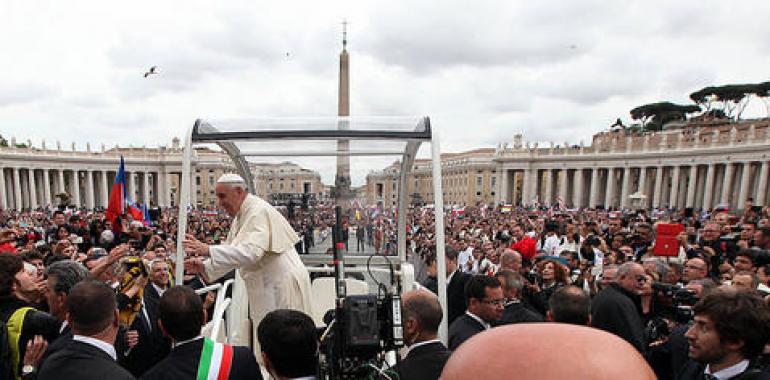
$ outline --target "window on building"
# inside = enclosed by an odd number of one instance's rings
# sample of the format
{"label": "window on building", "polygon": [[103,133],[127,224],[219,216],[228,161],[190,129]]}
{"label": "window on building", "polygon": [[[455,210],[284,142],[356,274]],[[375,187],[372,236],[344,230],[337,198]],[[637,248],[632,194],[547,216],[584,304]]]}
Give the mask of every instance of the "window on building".
{"label": "window on building", "polygon": [[376,191],[377,197],[382,198],[383,196],[384,189],[384,185],[381,183],[377,183],[376,186]]}
{"label": "window on building", "polygon": [[493,188],[496,184],[496,178],[498,178],[493,176],[491,179],[491,185]]}
{"label": "window on building", "polygon": [[209,176],[209,186],[214,186],[214,178],[213,176]]}
{"label": "window on building", "polygon": [[483,178],[482,176],[477,176],[476,186],[479,187],[481,187],[482,186]]}
{"label": "window on building", "polygon": [[201,180],[200,176],[196,176],[196,185],[199,186],[201,185]]}
{"label": "window on building", "polygon": [[284,185],[285,184],[281,183],[279,185],[279,190],[282,190],[280,191],[284,190]]}

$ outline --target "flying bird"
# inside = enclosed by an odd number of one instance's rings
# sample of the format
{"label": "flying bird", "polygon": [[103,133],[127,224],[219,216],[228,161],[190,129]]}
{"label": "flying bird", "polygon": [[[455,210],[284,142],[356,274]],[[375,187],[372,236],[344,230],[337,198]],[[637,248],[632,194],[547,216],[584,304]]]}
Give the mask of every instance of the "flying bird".
{"label": "flying bird", "polygon": [[157,70],[157,66],[152,66],[148,71],[144,73],[144,78],[146,78],[150,75],[159,73],[155,70]]}

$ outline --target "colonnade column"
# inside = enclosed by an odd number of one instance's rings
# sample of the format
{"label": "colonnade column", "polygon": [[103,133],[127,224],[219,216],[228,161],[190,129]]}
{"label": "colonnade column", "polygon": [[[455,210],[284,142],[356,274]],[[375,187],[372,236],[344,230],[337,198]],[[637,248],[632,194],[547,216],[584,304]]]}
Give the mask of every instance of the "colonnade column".
{"label": "colonnade column", "polygon": [[3,167],[0,167],[0,207],[4,209],[8,209],[8,205],[6,193],[6,182],[5,178],[4,169]]}
{"label": "colonnade column", "polygon": [[30,209],[34,209],[38,208],[36,183],[34,173],[34,169],[29,167],[28,172],[29,196],[30,200],[29,204]]}
{"label": "colonnade column", "polygon": [[578,208],[582,207],[582,203],[584,190],[584,175],[583,170],[578,168],[574,173],[574,182],[573,201],[572,203],[574,208]]}
{"label": "colonnade column", "polygon": [[150,197],[149,198],[150,186],[149,180],[150,176],[150,172],[145,171],[143,176],[144,180],[143,187],[143,204],[148,207],[149,207],[149,203]]}
{"label": "colonnade column", "polygon": [[82,203],[81,204],[80,190],[79,177],[79,173],[77,169],[76,169],[72,171],[72,176],[73,180],[71,184],[72,184],[73,196],[73,201],[76,207],[80,207]]}
{"label": "colonnade column", "polygon": [[507,198],[510,193],[510,199],[507,199],[506,203],[510,204],[514,204],[516,199],[519,194],[516,187],[516,179],[515,181],[516,171],[505,172],[504,176],[506,187],[507,190],[510,186],[510,192],[506,191],[504,195]]}
{"label": "colonnade column", "polygon": [[544,174],[546,175],[545,182],[545,187],[544,198],[541,203],[545,205],[551,205],[553,200],[553,191],[552,193],[553,185],[552,181],[553,175],[553,169],[546,169]]}
{"label": "colonnade column", "polygon": [[92,209],[95,207],[95,196],[93,176],[93,171],[89,169],[86,172],[87,179],[86,177],[86,202],[87,208]]}
{"label": "colonnade column", "polygon": [[749,162],[743,162],[742,176],[740,186],[739,198],[739,202],[737,206],[738,209],[743,209],[744,205],[746,201],[749,197],[750,192],[749,185],[750,185],[751,163]]}
{"label": "colonnade column", "polygon": [[730,162],[725,164],[725,172],[721,196],[720,203],[729,205],[729,200],[732,188],[733,166]]}
{"label": "colonnade column", "polygon": [[642,198],[641,203],[642,207],[644,208],[648,207],[647,188],[646,179],[647,176],[646,167],[642,166],[639,170],[638,192],[645,196],[645,198]]}
{"label": "colonnade column", "polygon": [[680,172],[680,166],[677,165],[673,167],[671,182],[671,189],[669,199],[669,207],[673,207],[676,208],[678,203],[679,182]]}
{"label": "colonnade column", "polygon": [[496,203],[507,203],[507,197],[509,192],[508,185],[509,187],[508,178],[508,171],[502,168],[498,174],[498,180],[499,188],[496,192]]}
{"label": "colonnade column", "polygon": [[616,189],[615,190],[616,180],[614,170],[614,168],[608,168],[607,183],[607,188],[604,207],[609,210],[612,207],[615,195]]}
{"label": "colonnade column", "polygon": [[758,184],[758,192],[757,196],[755,200],[757,205],[765,205],[767,189],[768,181],[768,161],[763,161],[761,167],[760,165],[760,170]]}
{"label": "colonnade column", "polygon": [[13,174],[14,196],[14,201],[16,210],[22,210],[23,206],[21,194],[20,172],[19,168],[13,168]]}
{"label": "colonnade column", "polygon": [[705,209],[710,209],[713,205],[713,192],[715,176],[715,165],[716,164],[712,163],[708,165],[705,184],[704,187],[704,196],[702,208]]}
{"label": "colonnade column", "polygon": [[623,172],[622,182],[621,187],[621,193],[620,208],[623,209],[627,208],[628,204],[629,192],[630,184],[630,180],[631,168],[627,167],[622,168]]}
{"label": "colonnade column", "polygon": [[45,169],[43,170],[44,192],[44,205],[48,206],[46,205],[52,204],[52,198],[50,182],[50,171],[49,169]]}
{"label": "colonnade column", "polygon": [[686,200],[685,207],[695,207],[695,200],[697,185],[697,173],[698,167],[694,164],[690,167],[689,180],[687,190],[687,195]]}
{"label": "colonnade column", "polygon": [[129,200],[133,202],[136,202],[136,173],[132,171],[129,175],[128,192],[129,190]]}
{"label": "colonnade column", "polygon": [[64,173],[63,169],[59,169],[58,172],[58,191],[59,193],[66,192]]}
{"label": "colonnade column", "polygon": [[101,195],[102,204],[101,206],[106,208],[107,207],[109,202],[108,185],[108,174],[106,170],[102,170],[101,173],[102,180],[101,181],[101,191],[102,197]]}
{"label": "colonnade column", "polygon": [[653,194],[653,202],[652,207],[660,207],[661,203],[662,188],[663,170],[663,166],[658,166],[656,169],[656,173]]}
{"label": "colonnade column", "polygon": [[560,180],[559,189],[559,196],[564,204],[565,206],[569,203],[567,198],[568,194],[568,171],[565,167],[559,171],[559,182]]}
{"label": "colonnade column", "polygon": [[529,201],[531,197],[530,189],[532,180],[531,177],[531,169],[525,168],[523,172],[522,189],[522,203],[521,201],[522,206],[527,206]]}
{"label": "colonnade column", "polygon": [[596,208],[598,203],[599,173],[599,168],[592,168],[592,174],[590,187],[589,204],[589,208]]}

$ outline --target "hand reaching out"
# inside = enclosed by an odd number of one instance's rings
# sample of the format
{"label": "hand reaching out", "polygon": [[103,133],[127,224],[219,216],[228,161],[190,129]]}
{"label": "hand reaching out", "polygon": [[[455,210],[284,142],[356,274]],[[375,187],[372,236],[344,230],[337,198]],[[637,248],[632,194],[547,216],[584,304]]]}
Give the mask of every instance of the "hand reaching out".
{"label": "hand reaching out", "polygon": [[194,236],[190,234],[186,234],[183,242],[183,246],[186,253],[191,256],[209,256],[209,245],[198,240]]}

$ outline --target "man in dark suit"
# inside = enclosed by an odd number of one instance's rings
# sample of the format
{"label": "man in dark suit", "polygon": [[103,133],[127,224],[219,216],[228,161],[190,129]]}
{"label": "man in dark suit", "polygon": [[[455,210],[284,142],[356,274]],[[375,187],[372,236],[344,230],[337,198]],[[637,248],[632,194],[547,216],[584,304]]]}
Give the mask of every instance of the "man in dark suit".
{"label": "man in dark suit", "polygon": [[52,264],[46,268],[46,290],[45,294],[50,313],[59,320],[62,321],[59,337],[50,343],[41,361],[41,364],[50,356],[67,346],[72,340],[73,335],[70,326],[66,321],[67,307],[67,298],[72,288],[78,283],[89,278],[89,272],[82,264],[69,260],[63,260]]}
{"label": "man in dark suit", "polygon": [[114,291],[104,283],[89,280],[78,283],[71,290],[67,299],[68,321],[73,333],[72,343],[49,357],[42,366],[38,376],[39,380],[54,379],[92,379],[96,380],[111,379],[135,379],[132,375],[117,364],[114,343],[119,328],[119,315]]}
{"label": "man in dark suit", "polygon": [[752,366],[752,361],[761,355],[770,336],[770,307],[753,291],[730,288],[718,288],[707,295],[694,306],[694,322],[685,334],[690,345],[689,354],[690,360],[679,373],[678,380],[698,379],[770,379],[770,374]]}
{"label": "man in dark suit", "polygon": [[523,289],[525,280],[519,273],[509,269],[503,269],[497,273],[496,277],[500,282],[503,290],[503,294],[506,300],[503,313],[497,324],[501,325],[508,324],[531,322],[544,322],[543,316],[536,312],[521,300],[521,296]]}
{"label": "man in dark suit", "polygon": [[438,379],[451,353],[436,336],[443,314],[438,298],[431,292],[416,290],[407,292],[402,295],[403,306],[402,310],[403,316],[404,337],[409,350],[405,358],[395,366],[399,379],[406,380],[414,379],[419,380],[425,380]]}
{"label": "man in dark suit", "polygon": [[136,317],[129,328],[130,331],[135,331],[138,338],[137,344],[129,350],[121,360],[121,364],[125,367],[135,376],[139,377],[156,364],[166,357],[170,351],[171,342],[158,327],[157,319],[160,297],[168,287],[169,280],[168,263],[162,259],[154,259],[149,266],[149,280],[144,289],[141,307]]}
{"label": "man in dark suit", "polygon": [[275,380],[291,379],[315,379],[319,363],[318,350],[319,346],[314,322],[309,316],[299,311],[287,309],[279,309],[270,312],[262,319],[257,330],[257,337],[260,345],[263,362],[267,370]]}
{"label": "man in dark suit", "polygon": [[591,300],[587,293],[582,289],[573,285],[568,285],[555,291],[549,300],[549,309],[547,312],[547,317],[548,321],[586,326],[591,326],[591,316],[590,314]]}
{"label": "man in dark suit", "polygon": [[458,252],[454,249],[450,247],[446,247],[445,251],[447,284],[447,300],[448,324],[452,324],[454,320],[465,313],[468,306],[465,292],[465,288],[472,275],[464,272],[458,268]]}
{"label": "man in dark suit", "polygon": [[461,316],[456,319],[449,327],[449,349],[453,351],[463,343],[474,335],[491,328],[491,324],[497,323],[503,313],[505,301],[500,283],[496,278],[483,275],[474,275],[468,282],[465,290],[468,307],[467,311]]}
{"label": "man in dark suit", "polygon": [[[195,379],[200,371],[226,373],[229,368],[228,379],[262,379],[260,368],[250,348],[225,345],[220,345],[200,336],[200,332],[206,318],[206,314],[201,299],[191,288],[184,286],[176,286],[166,290],[160,300],[158,327],[173,341],[173,349],[167,357],[144,374],[141,379]],[[220,360],[202,355],[205,347],[207,351],[215,352],[219,350],[224,353]],[[206,366],[207,361],[210,365]]]}

